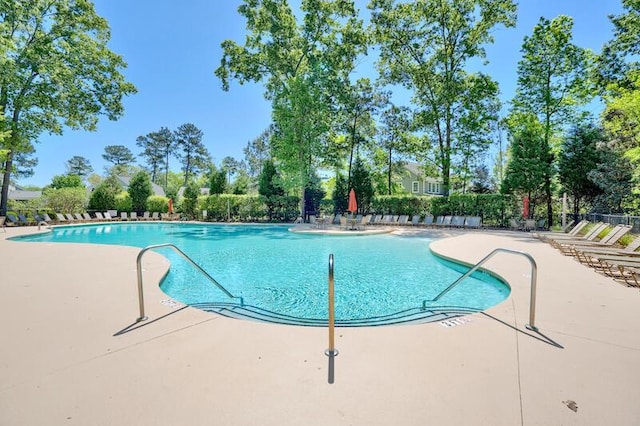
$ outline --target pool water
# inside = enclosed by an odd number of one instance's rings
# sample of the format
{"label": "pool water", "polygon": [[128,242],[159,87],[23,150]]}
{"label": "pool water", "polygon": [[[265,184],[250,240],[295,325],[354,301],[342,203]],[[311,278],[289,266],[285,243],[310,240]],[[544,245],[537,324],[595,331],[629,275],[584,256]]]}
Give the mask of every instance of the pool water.
{"label": "pool water", "polygon": [[[142,247],[154,244],[172,243],[183,251],[235,296],[242,297],[245,305],[278,314],[274,317],[314,320],[327,318],[328,278],[328,260],[330,254],[334,254],[336,322],[364,321],[420,308],[468,269],[439,259],[429,251],[430,238],[387,234],[363,236],[291,234],[287,226],[269,225],[220,225],[165,223],[112,224],[57,227],[50,233],[20,238],[32,241],[114,244]],[[170,271],[161,284],[162,291],[174,299],[189,305],[238,304],[238,299],[230,299],[180,256],[169,248],[155,249],[171,261]],[[488,274],[477,273],[462,282],[431,307],[476,311],[484,310],[504,300],[509,294],[509,286]]]}

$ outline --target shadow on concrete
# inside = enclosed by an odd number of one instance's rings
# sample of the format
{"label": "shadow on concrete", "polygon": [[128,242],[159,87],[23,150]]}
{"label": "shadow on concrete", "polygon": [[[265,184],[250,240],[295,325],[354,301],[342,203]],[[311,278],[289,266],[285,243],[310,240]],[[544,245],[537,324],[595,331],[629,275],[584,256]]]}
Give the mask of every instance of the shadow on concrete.
{"label": "shadow on concrete", "polygon": [[525,331],[518,328],[502,320],[484,312],[479,313],[498,322],[518,332],[523,334],[560,349],[564,349],[564,347],[555,341],[538,330],[528,330],[532,332]]}
{"label": "shadow on concrete", "polygon": [[161,316],[150,321],[137,321],[127,326],[113,335],[114,337],[119,336],[138,329],[156,322],[167,317],[183,310],[189,306],[184,306],[179,308],[162,316]]}

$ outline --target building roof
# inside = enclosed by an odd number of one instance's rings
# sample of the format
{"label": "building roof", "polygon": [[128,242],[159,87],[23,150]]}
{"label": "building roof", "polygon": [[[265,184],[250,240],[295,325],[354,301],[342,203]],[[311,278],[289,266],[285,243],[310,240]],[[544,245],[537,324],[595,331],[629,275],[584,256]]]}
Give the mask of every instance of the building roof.
{"label": "building roof", "polygon": [[[131,180],[131,176],[117,175],[116,178],[121,184],[125,189],[129,186]],[[152,182],[151,183],[152,189],[154,193],[154,195],[165,196],[167,196],[166,195],[163,188],[156,184]]]}
{"label": "building roof", "polygon": [[9,190],[8,195],[8,200],[25,201],[32,200],[38,198],[42,195],[42,191],[32,191],[17,189],[13,190]]}

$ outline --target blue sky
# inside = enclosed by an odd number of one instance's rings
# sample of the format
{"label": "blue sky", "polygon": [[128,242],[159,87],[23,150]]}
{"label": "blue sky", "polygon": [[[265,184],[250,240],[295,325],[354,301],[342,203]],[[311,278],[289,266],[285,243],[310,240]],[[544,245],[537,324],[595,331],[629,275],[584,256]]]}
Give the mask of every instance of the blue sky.
{"label": "blue sky", "polygon": [[[109,47],[124,58],[129,66],[124,72],[127,79],[137,86],[138,93],[124,100],[125,114],[118,122],[101,119],[97,132],[67,131],[61,136],[42,135],[35,149],[39,162],[32,177],[21,180],[19,184],[43,186],[49,183],[54,175],[65,174],[65,162],[76,154],[88,158],[96,173],[103,174],[106,163],[101,157],[106,145],[126,145],[136,155],[141,151],[135,144],[136,138],[165,126],[173,130],[187,121],[194,124],[204,132],[203,140],[217,165],[227,155],[243,160],[243,149],[248,142],[260,134],[270,123],[270,105],[263,97],[263,88],[260,84],[240,85],[232,81],[230,92],[223,92],[214,71],[218,67],[221,56],[220,43],[227,38],[243,44],[246,23],[237,12],[240,0],[186,0],[179,2],[164,0],[95,0],[96,12],[108,20],[112,35]],[[562,14],[574,17],[574,43],[598,52],[604,42],[611,38],[612,28],[607,15],[621,13],[620,0],[521,0],[518,11],[518,23],[515,29],[498,28],[494,30],[495,43],[487,47],[489,65],[483,69],[499,82],[504,103],[513,98],[517,76],[516,69],[523,37],[530,34],[541,16],[549,19]],[[373,65],[373,58],[363,58],[358,71],[368,74]],[[363,13],[367,15],[366,0],[355,0]],[[175,172],[180,168],[175,158],[170,165]]]}

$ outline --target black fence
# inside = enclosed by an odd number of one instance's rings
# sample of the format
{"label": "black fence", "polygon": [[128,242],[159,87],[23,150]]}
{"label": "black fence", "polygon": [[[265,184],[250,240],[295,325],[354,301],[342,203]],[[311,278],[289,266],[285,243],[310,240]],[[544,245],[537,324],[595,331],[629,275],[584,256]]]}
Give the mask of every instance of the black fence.
{"label": "black fence", "polygon": [[598,214],[592,213],[585,215],[585,219],[593,222],[597,222],[601,221],[613,225],[623,224],[632,226],[631,232],[635,234],[640,234],[640,216],[617,215],[605,214]]}

